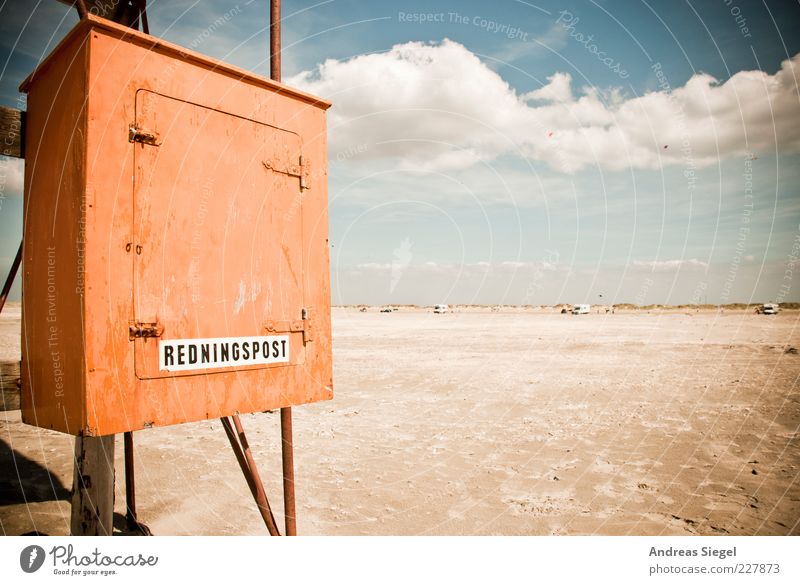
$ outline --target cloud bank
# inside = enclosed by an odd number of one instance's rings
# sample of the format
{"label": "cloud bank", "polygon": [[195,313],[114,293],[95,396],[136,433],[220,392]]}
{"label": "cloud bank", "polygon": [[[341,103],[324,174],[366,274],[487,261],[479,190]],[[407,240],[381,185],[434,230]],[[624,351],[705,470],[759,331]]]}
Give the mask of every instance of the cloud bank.
{"label": "cloud bank", "polygon": [[624,97],[620,89],[576,88],[570,73],[556,72],[539,88],[521,95],[463,45],[446,39],[436,43],[411,42],[394,46],[388,52],[358,56],[347,60],[327,60],[314,71],[304,71],[286,82],[334,101],[329,120],[332,152],[356,152],[347,161],[388,160],[396,167],[426,170],[455,170],[505,155],[543,162],[559,172],[572,173],[591,166],[608,170],[657,169],[673,164],[700,168],[725,158],[749,153],[800,152],[800,103],[797,78],[800,54],[783,62],[776,73],[742,70],[723,83],[704,73],[694,74],[683,86],[673,86],[657,65],[652,69],[659,90],[632,97]]}

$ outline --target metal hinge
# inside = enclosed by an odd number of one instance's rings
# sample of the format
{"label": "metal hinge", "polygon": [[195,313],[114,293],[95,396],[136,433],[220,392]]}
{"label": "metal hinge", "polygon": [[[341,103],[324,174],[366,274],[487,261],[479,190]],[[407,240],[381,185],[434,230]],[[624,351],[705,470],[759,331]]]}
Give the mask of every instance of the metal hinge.
{"label": "metal hinge", "polygon": [[285,164],[278,160],[267,160],[262,162],[265,168],[274,172],[280,173],[299,178],[301,190],[309,189],[308,178],[310,171],[310,163],[304,160],[304,156],[300,155],[298,164]]}
{"label": "metal hinge", "polygon": [[134,142],[154,146],[160,146],[161,142],[157,134],[137,127],[136,125],[131,125],[129,128],[129,134],[128,138],[129,142]]}
{"label": "metal hinge", "polygon": [[129,339],[133,340],[137,338],[151,338],[160,337],[163,333],[164,327],[158,323],[152,323],[134,322],[129,324]]}
{"label": "metal hinge", "polygon": [[313,341],[313,327],[308,310],[304,308],[302,311],[302,318],[298,320],[267,321],[264,326],[267,332],[272,333],[283,333],[302,332],[303,336],[303,344]]}

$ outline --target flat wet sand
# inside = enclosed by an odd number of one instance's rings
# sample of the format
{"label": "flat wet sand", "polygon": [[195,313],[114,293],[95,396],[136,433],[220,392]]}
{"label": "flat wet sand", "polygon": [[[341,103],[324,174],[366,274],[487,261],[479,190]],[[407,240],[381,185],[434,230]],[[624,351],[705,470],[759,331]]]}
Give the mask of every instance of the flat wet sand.
{"label": "flat wet sand", "polygon": [[[334,308],[334,401],[294,408],[298,525],[301,534],[633,534],[700,534],[775,535],[800,534],[800,354],[800,311],[785,311],[773,318],[742,311],[661,311],[571,316],[548,310],[469,310],[443,315],[412,309],[389,313]],[[265,529],[218,420],[136,432],[138,515],[157,534],[265,534]],[[0,413],[0,521],[4,533],[68,534],[73,438],[21,424],[18,409]],[[282,525],[279,422],[277,413],[242,416],[272,507]],[[18,360],[19,314],[0,315],[1,359]],[[125,512],[121,435],[117,442],[117,510]]]}

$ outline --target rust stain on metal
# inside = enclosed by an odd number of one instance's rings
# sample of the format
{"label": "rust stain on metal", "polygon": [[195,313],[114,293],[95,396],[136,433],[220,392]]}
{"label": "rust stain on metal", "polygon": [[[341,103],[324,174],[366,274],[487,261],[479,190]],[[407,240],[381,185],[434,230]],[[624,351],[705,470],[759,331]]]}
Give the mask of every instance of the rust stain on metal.
{"label": "rust stain on metal", "polygon": [[160,146],[161,142],[157,134],[138,128],[134,125],[130,125],[128,133],[128,141],[140,143],[145,145],[156,146]]}

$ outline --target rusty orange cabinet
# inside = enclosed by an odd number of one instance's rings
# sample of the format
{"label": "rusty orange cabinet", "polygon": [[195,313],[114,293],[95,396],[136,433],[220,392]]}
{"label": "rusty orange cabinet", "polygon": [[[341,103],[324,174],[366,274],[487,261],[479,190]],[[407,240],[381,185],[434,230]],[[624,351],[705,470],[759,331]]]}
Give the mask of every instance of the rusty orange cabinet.
{"label": "rusty orange cabinet", "polygon": [[79,23],[21,86],[28,95],[24,221],[22,416],[26,423],[74,434],[101,435],[307,403],[332,397],[330,301],[327,211],[326,101],[102,19],[91,17]]}

